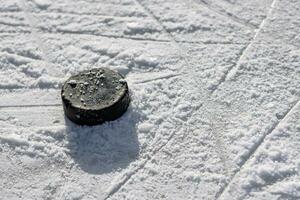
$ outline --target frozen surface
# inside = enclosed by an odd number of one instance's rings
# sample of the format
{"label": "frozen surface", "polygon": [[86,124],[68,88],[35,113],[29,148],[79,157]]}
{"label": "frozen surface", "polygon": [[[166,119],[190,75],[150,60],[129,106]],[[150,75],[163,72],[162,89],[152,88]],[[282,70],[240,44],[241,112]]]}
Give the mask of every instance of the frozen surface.
{"label": "frozen surface", "polygon": [[[300,0],[294,0],[120,0],[0,0],[0,199],[110,199],[219,199],[300,199]],[[131,90],[132,103],[126,114],[116,121],[93,127],[79,127],[64,118],[60,97],[60,87],[66,79],[80,71],[104,66],[124,74]]]}

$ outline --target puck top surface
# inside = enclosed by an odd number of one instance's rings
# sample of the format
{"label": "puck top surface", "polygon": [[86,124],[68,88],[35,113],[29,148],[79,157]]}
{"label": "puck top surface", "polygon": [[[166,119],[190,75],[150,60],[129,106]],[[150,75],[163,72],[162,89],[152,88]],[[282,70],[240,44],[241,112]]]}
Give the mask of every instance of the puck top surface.
{"label": "puck top surface", "polygon": [[93,69],[82,72],[69,78],[63,86],[62,91],[62,97],[64,101],[68,101],[73,107],[86,110],[100,110],[111,106],[118,102],[128,91],[128,86],[122,75],[114,71],[104,68],[98,69]]}

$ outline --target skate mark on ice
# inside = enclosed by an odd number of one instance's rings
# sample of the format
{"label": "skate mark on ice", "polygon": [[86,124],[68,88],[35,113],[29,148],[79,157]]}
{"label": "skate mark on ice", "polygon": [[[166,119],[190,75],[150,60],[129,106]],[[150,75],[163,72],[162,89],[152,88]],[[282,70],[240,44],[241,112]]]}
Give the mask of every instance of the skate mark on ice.
{"label": "skate mark on ice", "polygon": [[37,107],[58,107],[63,105],[61,104],[33,104],[29,105],[2,105],[1,104],[0,109],[9,108],[22,108]]}
{"label": "skate mark on ice", "polygon": [[[113,39],[121,39],[137,41],[153,42],[162,43],[168,43],[172,42],[170,40],[158,39],[144,38],[130,37],[114,35],[104,34],[89,32],[72,31],[66,30],[61,30],[51,31],[41,28],[39,28],[40,31],[45,34],[60,35],[73,35],[92,36],[101,37]],[[206,45],[244,45],[249,43],[241,42],[236,42],[216,41],[190,41],[180,40],[182,41],[177,41],[183,44],[187,44]],[[10,35],[23,33],[21,34],[31,34],[31,32],[22,30],[22,31],[15,32],[5,31],[0,31],[0,35],[5,35],[9,34]]]}
{"label": "skate mark on ice", "polygon": [[56,29],[58,30],[51,32],[50,31],[45,29],[46,30],[41,30],[45,33],[51,33],[55,34],[59,33],[63,35],[64,34],[84,35],[88,35],[104,37],[108,38],[117,39],[122,39],[135,40],[139,41],[154,42],[169,42],[169,40],[164,40],[147,38],[142,38],[128,37],[121,35],[113,35],[97,33],[92,32],[88,31],[84,32],[85,31],[77,31]]}
{"label": "skate mark on ice", "polygon": [[[85,16],[96,17],[108,19],[114,19],[128,21],[136,20],[139,21],[147,21],[147,19],[139,17],[131,16],[123,16],[105,15],[93,13],[82,13],[72,12],[66,11],[68,12],[60,11],[43,11],[42,13],[40,12],[33,12],[35,11],[31,12],[37,15],[40,14],[46,14],[50,15],[53,14],[69,16]],[[1,11],[0,13],[2,13]]]}
{"label": "skate mark on ice", "polygon": [[147,164],[148,160],[147,158],[146,160],[144,160],[136,167],[128,172],[125,173],[125,175],[121,175],[121,176],[118,182],[114,183],[111,185],[106,193],[107,193],[106,197],[103,199],[105,200],[109,199],[111,197],[120,190],[122,186],[126,184],[131,178],[134,175],[143,168]]}
{"label": "skate mark on ice", "polygon": [[29,60],[27,61],[42,61],[40,57],[38,56],[40,55],[33,55],[28,52],[26,54],[22,52],[19,52],[19,53],[11,51],[12,50],[3,49],[1,53],[0,54],[4,53],[8,55],[8,56],[12,56],[21,57],[27,59]]}
{"label": "skate mark on ice", "polygon": [[3,25],[15,27],[26,27],[26,24],[18,23],[14,23],[8,22],[0,21],[0,24]]}
{"label": "skate mark on ice", "polygon": [[173,78],[184,75],[185,74],[170,74],[166,75],[150,79],[149,79],[138,81],[132,83],[136,84],[142,84],[152,82],[154,81],[166,79]]}
{"label": "skate mark on ice", "polygon": [[52,59],[48,56],[50,55],[47,49],[44,45],[40,36],[37,30],[38,30],[37,25],[37,21],[33,15],[31,14],[30,9],[26,1],[27,0],[19,0],[20,5],[21,7],[24,11],[25,19],[28,23],[31,31],[31,33],[34,38],[33,38],[37,43],[41,51],[43,60],[49,63],[49,64],[52,63],[51,60]]}
{"label": "skate mark on ice", "polygon": [[[231,161],[228,155],[228,150],[224,144],[226,143],[224,141],[220,134],[226,129],[226,126],[228,123],[226,119],[227,118],[218,117],[217,118],[215,113],[214,115],[216,116],[209,116],[208,118],[210,127],[210,131],[213,138],[213,140],[215,143],[216,154],[217,154],[223,164],[223,168],[227,176],[230,176],[230,169],[232,169],[234,165]],[[217,120],[217,124],[216,122]]]}
{"label": "skate mark on ice", "polygon": [[251,158],[255,153],[257,150],[263,143],[266,137],[274,132],[281,123],[285,121],[294,110],[295,109],[296,109],[300,101],[298,99],[285,113],[281,119],[274,123],[272,127],[265,133],[262,135],[254,146],[249,152],[247,156],[243,159],[243,162],[241,162],[239,169],[234,173],[230,179],[230,181],[217,193],[216,198],[216,199],[220,199],[224,193],[229,187],[235,178],[236,177],[238,177],[238,175],[242,170],[246,164]]}
{"label": "skate mark on ice", "polygon": [[[41,56],[42,58],[46,63],[47,69],[49,70],[49,74],[56,74],[57,76],[61,76],[62,74],[55,68],[54,63],[54,59],[51,58],[51,53],[45,45],[39,33],[38,34],[39,28],[37,27],[38,21],[32,14],[30,10],[30,8],[26,1],[27,0],[19,0],[20,6],[23,10],[24,11],[25,19],[28,23],[30,28],[31,34],[31,35],[36,42],[38,46],[38,48],[41,52]],[[55,64],[59,66],[61,65],[57,64]]]}
{"label": "skate mark on ice", "polygon": [[236,4],[236,0],[220,0],[222,1],[229,4],[234,5]]}
{"label": "skate mark on ice", "polygon": [[248,51],[252,46],[258,35],[264,26],[266,22],[267,19],[272,12],[274,8],[276,1],[277,0],[273,0],[273,2],[272,2],[269,10],[266,16],[262,21],[255,33],[253,38],[251,40],[247,45],[246,47],[242,49],[237,60],[235,64],[230,67],[224,74],[218,82],[211,90],[211,94],[212,94],[218,89],[221,84],[225,82],[228,77],[233,76],[233,74],[237,71],[240,64],[245,58],[245,57],[248,52]]}
{"label": "skate mark on ice", "polygon": [[189,3],[199,6],[202,6],[217,14],[233,21],[241,25],[251,29],[255,29],[259,28],[257,26],[246,21],[240,18],[239,18],[231,13],[225,10],[226,9],[221,10],[217,8],[215,8],[207,2],[204,0],[188,0]]}
{"label": "skate mark on ice", "polygon": [[119,191],[132,177],[145,167],[148,162],[151,161],[154,156],[164,147],[171,141],[173,137],[176,133],[174,130],[167,139],[167,141],[163,144],[161,145],[157,148],[153,150],[150,154],[146,154],[141,163],[137,165],[138,166],[133,169],[132,168],[129,172],[125,172],[125,174],[121,175],[123,177],[119,178],[118,178],[117,182],[112,184],[106,193],[107,193],[107,196],[103,199],[105,200],[109,199],[111,197]]}
{"label": "skate mark on ice", "polygon": [[[155,20],[162,29],[165,34],[170,38],[171,42],[178,51],[179,53],[179,55],[184,61],[190,70],[192,70],[192,66],[188,60],[187,58],[188,56],[187,52],[183,47],[179,45],[179,43],[176,39],[167,29],[159,19],[160,18],[156,17],[150,9],[140,2],[140,0],[134,0],[147,14]],[[182,69],[181,71],[183,71]]]}

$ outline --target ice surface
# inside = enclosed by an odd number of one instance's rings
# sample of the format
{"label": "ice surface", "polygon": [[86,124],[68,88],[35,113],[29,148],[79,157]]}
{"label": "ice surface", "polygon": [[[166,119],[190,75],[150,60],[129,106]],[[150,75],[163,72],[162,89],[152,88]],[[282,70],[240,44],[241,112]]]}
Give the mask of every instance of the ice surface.
{"label": "ice surface", "polygon": [[[0,0],[0,199],[171,199],[300,199],[300,193],[300,120],[300,50],[300,11],[300,2],[296,0],[185,0],[82,0],[78,1],[62,0]],[[126,114],[116,121],[93,127],[80,127],[73,124],[64,117],[60,96],[60,87],[66,79],[80,71],[99,67],[107,67],[123,74],[130,87],[132,103]]]}

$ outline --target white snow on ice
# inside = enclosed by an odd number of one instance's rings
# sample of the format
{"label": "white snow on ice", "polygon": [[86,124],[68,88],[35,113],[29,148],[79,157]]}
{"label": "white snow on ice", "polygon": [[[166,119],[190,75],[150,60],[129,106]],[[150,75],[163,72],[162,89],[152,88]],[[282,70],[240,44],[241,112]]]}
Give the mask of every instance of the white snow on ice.
{"label": "white snow on ice", "polygon": [[[0,0],[0,195],[0,199],[117,199],[218,199],[300,199],[300,0],[296,0],[150,0]],[[60,88],[64,81],[80,71],[98,67],[107,67],[123,74],[130,87],[132,101],[128,111],[118,120],[93,127],[77,126],[64,117],[60,96]]]}

